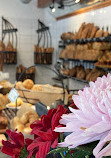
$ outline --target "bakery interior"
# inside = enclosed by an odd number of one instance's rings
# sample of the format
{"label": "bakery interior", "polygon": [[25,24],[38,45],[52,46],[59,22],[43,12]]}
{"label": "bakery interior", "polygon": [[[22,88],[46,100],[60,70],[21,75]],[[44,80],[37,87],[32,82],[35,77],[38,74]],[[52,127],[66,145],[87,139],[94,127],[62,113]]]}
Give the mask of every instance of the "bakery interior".
{"label": "bakery interior", "polygon": [[[96,81],[97,77],[101,77],[111,72],[111,23],[110,19],[111,7],[111,0],[70,0],[11,0],[9,5],[9,0],[1,0],[0,3],[0,66],[0,149],[2,146],[2,139],[8,139],[6,132],[6,129],[17,130],[24,133],[24,135],[28,135],[31,131],[30,124],[36,120],[40,120],[41,114],[46,114],[49,109],[56,108],[59,104],[63,104],[67,107],[71,105],[73,94],[78,94],[78,90],[88,86],[90,81]],[[15,89],[19,96],[16,98],[14,95],[11,99],[11,92],[13,93]],[[10,157],[0,152],[0,158],[8,158]]]}

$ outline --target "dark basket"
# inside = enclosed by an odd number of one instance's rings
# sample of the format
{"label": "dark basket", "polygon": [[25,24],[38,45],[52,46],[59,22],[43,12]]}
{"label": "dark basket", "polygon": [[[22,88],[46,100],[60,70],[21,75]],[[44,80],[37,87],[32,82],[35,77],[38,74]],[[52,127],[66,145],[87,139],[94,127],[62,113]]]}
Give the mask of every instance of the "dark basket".
{"label": "dark basket", "polygon": [[4,52],[4,57],[3,55],[4,59],[4,64],[17,64],[17,52],[8,51],[10,52],[6,51],[8,52]]}
{"label": "dark basket", "polygon": [[16,73],[16,80],[18,81],[18,78],[19,80],[19,81],[23,81],[22,82],[27,79],[31,79],[34,83],[35,81],[35,73],[24,73],[21,77],[20,79],[19,79],[19,76],[22,74],[20,73]]}
{"label": "dark basket", "polygon": [[52,64],[52,53],[44,53],[34,52],[34,64]]}

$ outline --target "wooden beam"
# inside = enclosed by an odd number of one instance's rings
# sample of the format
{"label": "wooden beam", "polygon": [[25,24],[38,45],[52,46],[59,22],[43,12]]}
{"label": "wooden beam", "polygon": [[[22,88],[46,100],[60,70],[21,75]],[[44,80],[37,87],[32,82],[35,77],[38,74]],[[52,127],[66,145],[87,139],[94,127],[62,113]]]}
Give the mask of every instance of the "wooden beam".
{"label": "wooden beam", "polygon": [[76,15],[80,14],[94,10],[95,10],[106,7],[111,5],[111,0],[107,0],[109,1],[104,1],[94,5],[83,8],[80,9],[68,14],[61,16],[56,18],[56,20],[60,20],[72,17],[72,16],[76,16]]}
{"label": "wooden beam", "polygon": [[48,6],[52,3],[52,0],[38,0],[38,8],[44,8]]}
{"label": "wooden beam", "polygon": [[[52,0],[38,0],[38,8],[44,8],[50,6],[52,4]],[[54,0],[54,2],[59,3],[61,1],[59,0]]]}

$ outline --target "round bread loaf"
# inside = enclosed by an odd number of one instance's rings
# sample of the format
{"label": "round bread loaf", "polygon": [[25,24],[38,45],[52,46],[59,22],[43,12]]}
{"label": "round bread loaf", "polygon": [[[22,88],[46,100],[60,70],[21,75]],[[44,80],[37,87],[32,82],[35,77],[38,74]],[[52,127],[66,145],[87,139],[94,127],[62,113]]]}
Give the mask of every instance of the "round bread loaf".
{"label": "round bread loaf", "polygon": [[28,89],[32,89],[32,88],[34,84],[34,82],[30,79],[26,79],[23,83],[24,88]]}

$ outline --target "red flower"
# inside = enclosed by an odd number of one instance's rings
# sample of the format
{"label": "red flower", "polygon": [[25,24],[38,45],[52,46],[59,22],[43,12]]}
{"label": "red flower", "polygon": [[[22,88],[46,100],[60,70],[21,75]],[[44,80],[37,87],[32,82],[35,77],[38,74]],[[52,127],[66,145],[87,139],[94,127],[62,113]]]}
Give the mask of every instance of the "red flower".
{"label": "red flower", "polygon": [[59,105],[57,109],[53,109],[49,110],[47,115],[42,115],[41,120],[39,121],[35,121],[31,126],[32,130],[31,134],[34,134],[34,139],[32,143],[28,146],[29,155],[28,158],[31,158],[32,155],[36,155],[37,158],[46,158],[46,156],[50,149],[50,147],[52,148],[56,148],[56,147],[58,143],[58,139],[60,134],[53,131],[56,128],[54,127],[60,126],[59,121],[63,113],[64,114],[68,112],[68,110],[67,109],[63,109],[65,108],[61,105]]}
{"label": "red flower", "polygon": [[3,147],[2,147],[1,151],[6,154],[10,156],[12,156],[12,158],[19,158],[20,154],[21,151],[24,146],[24,137],[22,133],[17,133],[16,131],[12,132],[11,130],[6,130],[6,132],[11,139],[12,140],[6,141],[2,140]]}

